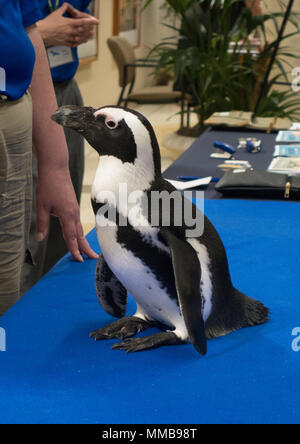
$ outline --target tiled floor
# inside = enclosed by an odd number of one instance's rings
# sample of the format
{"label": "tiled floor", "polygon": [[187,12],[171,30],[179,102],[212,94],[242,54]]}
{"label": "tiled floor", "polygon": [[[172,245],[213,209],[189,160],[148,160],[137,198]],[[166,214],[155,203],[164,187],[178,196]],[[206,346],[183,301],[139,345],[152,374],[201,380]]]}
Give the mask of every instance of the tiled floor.
{"label": "tiled floor", "polygon": [[[180,117],[178,113],[180,109],[177,104],[168,104],[162,105],[158,104],[156,105],[137,105],[132,107],[146,116],[151,123],[154,129],[160,146],[162,161],[162,169],[163,171],[192,144],[194,139],[177,136],[175,133],[180,125]],[[95,225],[94,215],[91,207],[90,196],[91,187],[98,164],[99,157],[96,151],[86,144],[85,163],[85,169],[83,191],[81,201],[81,221],[86,235]],[[196,124],[196,117],[192,116],[192,124]]]}

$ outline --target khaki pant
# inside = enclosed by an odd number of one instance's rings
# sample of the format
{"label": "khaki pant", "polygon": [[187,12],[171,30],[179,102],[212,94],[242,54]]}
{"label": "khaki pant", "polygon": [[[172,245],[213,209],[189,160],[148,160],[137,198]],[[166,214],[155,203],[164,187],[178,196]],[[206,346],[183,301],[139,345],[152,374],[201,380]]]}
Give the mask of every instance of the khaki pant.
{"label": "khaki pant", "polygon": [[32,198],[32,104],[30,96],[27,92],[23,98],[17,101],[0,103],[0,316],[20,298],[20,278],[27,248]]}
{"label": "khaki pant", "polygon": [[[66,254],[68,250],[62,235],[60,224],[57,218],[51,216],[49,234],[46,240],[39,243],[35,241],[36,223],[36,215],[35,198],[32,208],[32,215],[29,246],[35,263],[35,267],[29,264],[24,265],[21,282],[21,295],[25,293],[45,274],[54,266],[56,262]],[[84,168],[84,142],[82,136],[73,130],[66,128],[65,133],[69,151],[69,166],[72,182],[79,203],[82,187]],[[58,106],[71,105],[83,106],[82,98],[79,89],[75,80],[60,83],[54,84]],[[33,180],[34,184],[33,191],[33,196],[35,193],[35,187],[37,180],[37,163],[35,157],[33,160]]]}

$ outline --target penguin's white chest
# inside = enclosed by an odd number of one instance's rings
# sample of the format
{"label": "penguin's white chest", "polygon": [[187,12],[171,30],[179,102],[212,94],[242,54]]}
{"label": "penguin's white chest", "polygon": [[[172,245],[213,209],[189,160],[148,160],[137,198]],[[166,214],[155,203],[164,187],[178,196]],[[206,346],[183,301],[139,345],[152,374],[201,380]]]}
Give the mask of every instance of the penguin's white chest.
{"label": "penguin's white chest", "polygon": [[[145,314],[148,318],[159,321],[176,329],[179,327],[184,330],[185,328],[184,322],[178,305],[174,299],[170,298],[167,291],[158,280],[151,269],[144,263],[142,259],[136,256],[133,251],[129,250],[117,241],[117,226],[109,226],[105,225],[105,218],[101,215],[97,215],[96,219],[97,223],[97,232],[99,244],[102,252],[107,263],[113,272],[135,300],[137,302],[139,314]],[[146,243],[144,248],[147,249]]]}

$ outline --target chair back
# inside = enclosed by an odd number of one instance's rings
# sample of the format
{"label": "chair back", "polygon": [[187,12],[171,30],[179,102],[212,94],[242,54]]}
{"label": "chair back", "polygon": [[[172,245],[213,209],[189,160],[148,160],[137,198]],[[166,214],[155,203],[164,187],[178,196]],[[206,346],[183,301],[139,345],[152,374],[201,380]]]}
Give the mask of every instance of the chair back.
{"label": "chair back", "polygon": [[133,48],[129,42],[124,38],[118,36],[114,36],[107,39],[107,43],[109,48],[118,67],[119,73],[119,84],[122,88],[135,80],[135,67],[128,67],[127,71],[126,80],[124,74],[124,66],[127,64],[135,64],[136,60]]}

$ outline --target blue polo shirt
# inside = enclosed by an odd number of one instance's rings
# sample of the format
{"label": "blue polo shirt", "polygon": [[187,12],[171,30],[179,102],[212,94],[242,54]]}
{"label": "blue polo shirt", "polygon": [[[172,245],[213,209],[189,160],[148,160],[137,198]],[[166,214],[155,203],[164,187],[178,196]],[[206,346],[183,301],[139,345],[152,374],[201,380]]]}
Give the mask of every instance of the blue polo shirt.
{"label": "blue polo shirt", "polygon": [[18,100],[23,96],[31,83],[35,59],[35,51],[27,34],[25,28],[32,25],[41,18],[37,0],[0,0],[0,94],[4,94],[11,100]]}
{"label": "blue polo shirt", "polygon": [[[52,78],[54,82],[61,82],[72,79],[75,75],[77,71],[79,63],[77,47],[72,49],[73,57],[73,62],[62,65],[51,69]],[[75,8],[83,12],[89,12],[88,7],[92,0],[68,0],[68,2]],[[49,4],[48,0],[38,0],[40,7],[41,12],[44,18],[50,14]],[[66,1],[64,0],[59,0],[59,7]],[[55,0],[51,0],[54,8],[56,3]]]}

